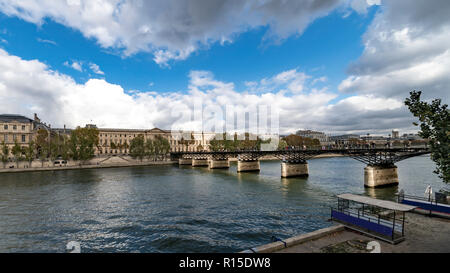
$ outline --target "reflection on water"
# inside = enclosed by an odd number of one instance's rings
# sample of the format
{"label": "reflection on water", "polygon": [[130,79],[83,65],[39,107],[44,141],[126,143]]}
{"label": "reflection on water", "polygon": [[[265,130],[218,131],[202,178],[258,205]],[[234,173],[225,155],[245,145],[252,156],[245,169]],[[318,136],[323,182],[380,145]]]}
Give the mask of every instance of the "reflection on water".
{"label": "reflection on water", "polygon": [[427,157],[416,157],[398,163],[400,186],[380,189],[364,189],[363,164],[348,158],[315,159],[309,162],[310,176],[305,178],[280,179],[280,162],[262,162],[260,173],[236,173],[236,163],[232,163],[230,169],[209,170],[205,168],[166,166],[14,174],[0,174],[0,252],[64,252],[67,241],[79,241],[84,252],[234,252],[270,242],[271,235],[283,238],[311,231],[328,226],[329,209],[335,202],[334,195],[346,192],[393,200],[401,187],[409,194],[422,195],[428,183],[436,190],[443,185],[433,172],[435,164]]}

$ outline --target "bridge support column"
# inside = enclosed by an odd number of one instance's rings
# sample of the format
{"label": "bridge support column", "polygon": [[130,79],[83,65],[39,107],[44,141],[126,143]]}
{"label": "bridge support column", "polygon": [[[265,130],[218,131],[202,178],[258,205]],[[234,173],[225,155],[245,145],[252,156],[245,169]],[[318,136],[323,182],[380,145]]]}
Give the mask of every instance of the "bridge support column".
{"label": "bridge support column", "polygon": [[390,186],[398,185],[399,181],[397,169],[397,166],[393,165],[388,167],[378,166],[367,166],[364,170],[364,179],[365,187],[368,187],[372,188]]}
{"label": "bridge support column", "polygon": [[229,168],[230,166],[229,161],[228,159],[222,160],[217,160],[211,159],[209,162],[209,167],[210,169],[214,169]]}
{"label": "bridge support column", "polygon": [[208,159],[193,159],[192,162],[192,166],[195,167],[208,166]]}
{"label": "bridge support column", "polygon": [[260,170],[260,162],[259,160],[247,161],[243,161],[239,160],[237,166],[237,172],[259,172]]}
{"label": "bridge support column", "polygon": [[309,176],[309,172],[308,163],[304,162],[292,162],[286,161],[288,162],[282,162],[281,165],[281,176],[282,178],[295,177],[307,177]]}
{"label": "bridge support column", "polygon": [[192,159],[188,159],[180,158],[179,161],[179,165],[192,165]]}

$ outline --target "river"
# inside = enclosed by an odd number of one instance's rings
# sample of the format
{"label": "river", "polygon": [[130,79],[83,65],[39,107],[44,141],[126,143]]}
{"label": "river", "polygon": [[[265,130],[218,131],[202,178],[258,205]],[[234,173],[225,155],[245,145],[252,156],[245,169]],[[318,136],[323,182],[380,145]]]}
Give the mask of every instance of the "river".
{"label": "river", "polygon": [[261,163],[261,172],[237,174],[234,162],[228,170],[171,166],[161,166],[23,173],[0,174],[0,252],[65,252],[66,244],[70,241],[80,242],[82,252],[236,252],[270,242],[271,236],[286,238],[329,226],[330,206],[335,205],[335,194],[348,193],[365,194],[374,197],[393,200],[400,187],[408,194],[414,194],[422,196],[427,185],[431,185],[436,191],[444,185],[433,172],[435,165],[428,156],[420,156],[397,163],[401,186],[374,190],[364,188],[363,164],[349,158],[323,158],[309,161],[310,177],[306,179],[280,179],[280,161],[266,161]]}

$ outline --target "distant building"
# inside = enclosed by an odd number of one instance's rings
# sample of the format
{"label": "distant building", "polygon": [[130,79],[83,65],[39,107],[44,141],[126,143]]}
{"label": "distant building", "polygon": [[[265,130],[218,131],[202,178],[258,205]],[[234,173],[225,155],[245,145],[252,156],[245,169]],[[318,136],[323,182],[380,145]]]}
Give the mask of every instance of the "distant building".
{"label": "distant building", "polygon": [[330,143],[329,140],[328,136],[323,132],[308,130],[300,130],[296,132],[296,135],[303,137],[319,140],[322,145],[327,145]]}
{"label": "distant building", "polygon": [[361,136],[361,139],[365,141],[370,144],[383,145],[388,143],[388,139],[383,136],[376,136],[369,135],[365,136]]}
{"label": "distant building", "polygon": [[156,128],[148,130],[146,129],[122,129],[102,128],[98,128],[94,125],[90,124],[88,128],[97,128],[99,131],[99,148],[96,149],[96,154],[100,155],[103,154],[129,154],[130,145],[132,140],[140,135],[143,135],[145,140],[153,140],[159,137],[167,139],[170,145],[172,152],[189,151],[195,152],[204,150],[209,151],[210,147],[210,141],[215,137],[215,133],[195,132],[173,132]]}
{"label": "distant building", "polygon": [[413,141],[416,140],[425,140],[417,134],[405,134],[401,137],[405,140]]}
{"label": "distant building", "polygon": [[392,138],[395,139],[399,139],[400,137],[399,131],[397,130],[393,130],[392,133]]}
{"label": "distant building", "polygon": [[330,136],[329,139],[333,144],[340,145],[346,145],[350,144],[351,140],[359,140],[361,139],[359,135],[353,134],[345,134],[347,135]]}

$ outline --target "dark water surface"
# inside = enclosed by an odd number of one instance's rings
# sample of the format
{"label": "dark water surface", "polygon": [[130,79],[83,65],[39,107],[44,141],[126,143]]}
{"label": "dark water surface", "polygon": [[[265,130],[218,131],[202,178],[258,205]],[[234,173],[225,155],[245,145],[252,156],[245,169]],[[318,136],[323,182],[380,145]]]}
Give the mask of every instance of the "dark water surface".
{"label": "dark water surface", "polygon": [[400,183],[399,187],[371,190],[364,188],[363,164],[349,158],[335,158],[309,160],[310,175],[309,179],[280,179],[280,162],[261,162],[261,173],[236,174],[236,163],[228,170],[209,170],[205,168],[162,166],[8,174],[0,174],[0,252],[64,252],[68,241],[80,241],[83,252],[235,252],[270,242],[271,235],[285,238],[332,225],[327,220],[336,194],[347,192],[367,195],[391,200],[401,187],[409,194],[423,195],[425,188],[429,183],[436,191],[444,185],[433,172],[435,165],[426,155],[406,160],[398,163]]}

